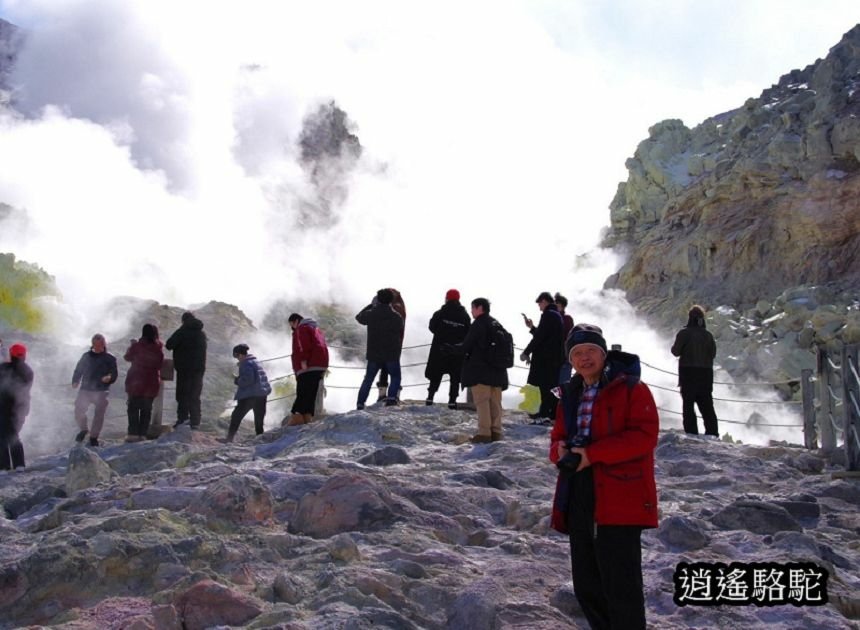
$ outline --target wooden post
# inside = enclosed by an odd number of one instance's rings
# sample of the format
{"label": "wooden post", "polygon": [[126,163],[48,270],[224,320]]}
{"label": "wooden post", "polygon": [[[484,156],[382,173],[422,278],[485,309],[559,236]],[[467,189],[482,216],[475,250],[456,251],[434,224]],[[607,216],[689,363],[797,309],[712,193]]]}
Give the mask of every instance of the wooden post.
{"label": "wooden post", "polygon": [[157,395],[153,402],[152,413],[147,438],[152,439],[158,438],[163,433],[163,413],[164,391],[164,381],[174,381],[174,364],[172,359],[164,359],[161,370],[161,381]]}
{"label": "wooden post", "polygon": [[322,374],[322,376],[319,382],[315,403],[314,416],[318,420],[325,412],[324,406],[325,388],[324,383],[327,372]]}
{"label": "wooden post", "polygon": [[841,366],[842,370],[843,420],[843,435],[846,458],[846,469],[850,471],[860,471],[860,408],[860,368],[858,364],[858,345],[844,345],[842,349],[842,359]]}
{"label": "wooden post", "polygon": [[836,434],[832,423],[833,403],[829,388],[832,370],[829,363],[827,350],[819,346],[818,350],[819,400],[820,404],[818,416],[822,450],[828,455],[836,449]]}
{"label": "wooden post", "polygon": [[801,371],[801,381],[802,401],[804,424],[804,442],[807,449],[817,449],[816,420],[816,414],[814,404],[814,397],[815,395],[811,369],[805,369]]}

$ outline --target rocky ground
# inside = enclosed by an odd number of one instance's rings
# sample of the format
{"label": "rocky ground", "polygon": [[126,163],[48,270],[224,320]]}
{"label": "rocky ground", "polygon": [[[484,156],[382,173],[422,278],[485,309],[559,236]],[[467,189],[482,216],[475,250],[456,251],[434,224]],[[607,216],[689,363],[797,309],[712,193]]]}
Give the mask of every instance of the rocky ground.
{"label": "rocky ground", "polygon": [[[114,443],[95,451],[82,447],[32,460],[26,471],[0,473],[0,611],[0,628],[40,625],[61,628],[199,628],[233,626],[253,628],[531,628],[586,627],[571,590],[567,539],[547,529],[555,470],[547,461],[548,428],[525,425],[519,411],[506,414],[504,441],[475,447],[466,441],[474,428],[474,412],[408,405],[329,416],[310,425],[280,429],[230,445],[217,443],[213,432],[180,430],[143,444]],[[642,536],[649,624],[655,628],[860,628],[860,516],[860,480],[833,478],[834,468],[819,454],[788,446],[743,446],[663,431],[657,451],[657,473],[661,502],[661,527]],[[679,562],[811,562],[830,571],[826,606],[676,606],[672,576]]]}

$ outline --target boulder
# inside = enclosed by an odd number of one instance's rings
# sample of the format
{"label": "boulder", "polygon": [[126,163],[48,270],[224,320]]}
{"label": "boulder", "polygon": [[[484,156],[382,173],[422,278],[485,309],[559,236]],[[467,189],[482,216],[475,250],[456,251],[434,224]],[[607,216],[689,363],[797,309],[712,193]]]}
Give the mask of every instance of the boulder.
{"label": "boulder", "polygon": [[782,531],[802,531],[802,527],[786,509],[773,503],[759,501],[739,500],[721,510],[712,517],[711,522],[721,529],[733,529],[744,530],[763,535],[772,534]]}
{"label": "boulder", "polygon": [[236,525],[268,523],[273,517],[273,502],[271,494],[255,476],[242,474],[234,474],[217,481],[209,486],[200,496],[189,505],[189,510],[215,520],[224,521]]}
{"label": "boulder", "polygon": [[229,588],[211,580],[204,580],[195,584],[178,596],[173,604],[184,629],[189,630],[201,630],[218,626],[241,626],[260,615],[263,610],[263,604],[254,598]]}
{"label": "boulder", "polygon": [[341,473],[332,478],[315,493],[310,493],[301,498],[295,515],[290,525],[292,531],[319,538],[326,538],[342,532],[373,530],[386,526],[392,522],[395,515],[391,506],[391,498],[388,492],[366,477],[348,473]]}
{"label": "boulder", "polygon": [[110,481],[115,474],[107,463],[100,457],[96,451],[78,444],[69,453],[68,465],[65,482],[65,491],[69,495],[84,489],[92,487],[102,483]]}
{"label": "boulder", "polygon": [[672,516],[662,521],[657,531],[657,537],[668,547],[674,551],[691,551],[703,548],[710,541],[701,524],[697,520],[682,516]]}

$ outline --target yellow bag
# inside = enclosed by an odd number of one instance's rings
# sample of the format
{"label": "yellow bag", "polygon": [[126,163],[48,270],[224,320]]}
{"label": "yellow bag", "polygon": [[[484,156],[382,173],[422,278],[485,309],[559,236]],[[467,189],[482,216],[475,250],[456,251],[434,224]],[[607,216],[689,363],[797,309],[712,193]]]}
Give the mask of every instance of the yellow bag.
{"label": "yellow bag", "polygon": [[519,391],[524,397],[523,401],[518,405],[518,409],[530,414],[535,414],[539,411],[541,403],[541,396],[540,389],[536,386],[528,384],[522,387],[521,387]]}

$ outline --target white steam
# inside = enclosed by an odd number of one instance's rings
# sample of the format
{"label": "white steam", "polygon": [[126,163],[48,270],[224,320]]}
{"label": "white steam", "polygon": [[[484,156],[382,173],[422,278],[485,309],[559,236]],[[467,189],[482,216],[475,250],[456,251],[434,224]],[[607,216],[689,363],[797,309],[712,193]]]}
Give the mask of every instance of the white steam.
{"label": "white steam", "polygon": [[[610,340],[668,366],[667,343],[641,324],[620,296],[597,292],[618,263],[611,255],[596,253],[585,266],[576,257],[597,247],[617,183],[625,178],[624,162],[657,120],[680,116],[688,124],[738,106],[789,70],[819,58],[860,16],[854,1],[813,13],[804,2],[720,3],[720,11],[687,3],[646,2],[619,9],[598,3],[532,2],[407,3],[393,2],[249,2],[229,4],[152,0],[119,3],[93,0],[8,0],[0,3],[0,16],[27,29],[27,42],[14,72],[15,110],[0,111],[0,201],[24,211],[28,220],[2,224],[0,247],[55,274],[66,302],[89,313],[113,295],[134,295],[180,306],[215,299],[237,304],[258,324],[274,299],[340,301],[361,308],[381,285],[400,288],[408,305],[407,346],[429,341],[426,323],[449,287],[459,288],[465,301],[484,295],[521,345],[528,341],[518,313],[537,316],[534,298],[543,289],[567,294],[574,318],[602,324]],[[301,202],[311,194],[311,184],[297,160],[302,121],[320,105],[333,100],[348,113],[364,149],[333,227],[306,229],[296,223]],[[93,332],[76,330],[67,335],[82,342]],[[342,377],[357,386],[361,372]]]}

